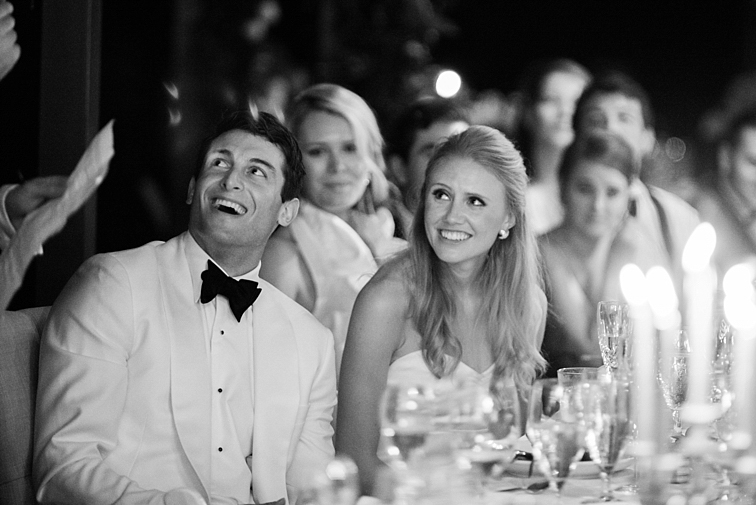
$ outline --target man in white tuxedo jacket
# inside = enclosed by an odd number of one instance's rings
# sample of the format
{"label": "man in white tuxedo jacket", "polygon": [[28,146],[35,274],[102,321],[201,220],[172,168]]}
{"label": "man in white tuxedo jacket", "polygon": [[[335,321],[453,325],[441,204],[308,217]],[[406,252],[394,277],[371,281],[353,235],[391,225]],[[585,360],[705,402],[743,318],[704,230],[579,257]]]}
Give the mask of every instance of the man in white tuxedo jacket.
{"label": "man in white tuxedo jacket", "polygon": [[189,185],[190,230],[166,242],[153,242],[133,250],[97,255],[86,262],[72,278],[52,308],[41,346],[36,417],[34,477],[38,500],[43,503],[100,504],[236,504],[286,501],[293,505],[312,472],[324,465],[333,455],[331,424],[336,395],[333,335],[310,314],[271,285],[259,279],[259,262],[268,238],[278,225],[286,226],[296,217],[304,173],[299,149],[292,135],[271,115],[244,112],[225,119],[201,147],[197,170]]}

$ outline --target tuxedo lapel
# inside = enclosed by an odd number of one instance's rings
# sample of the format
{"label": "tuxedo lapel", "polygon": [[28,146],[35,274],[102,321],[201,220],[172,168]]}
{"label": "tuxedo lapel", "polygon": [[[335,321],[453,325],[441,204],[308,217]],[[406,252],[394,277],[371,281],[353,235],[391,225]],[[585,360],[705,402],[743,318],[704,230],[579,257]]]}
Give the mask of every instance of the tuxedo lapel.
{"label": "tuxedo lapel", "polygon": [[289,448],[299,405],[299,381],[298,352],[292,327],[288,316],[276,302],[277,295],[271,286],[263,281],[261,285],[262,291],[253,308],[254,409],[255,407],[252,462],[253,490],[255,499],[260,502],[275,501],[286,495],[286,476]]}
{"label": "tuxedo lapel", "polygon": [[207,487],[210,481],[211,403],[209,384],[211,384],[201,311],[191,309],[195,304],[189,267],[185,253],[186,234],[156,248],[156,252],[165,318],[171,350],[171,402],[176,430],[187,457],[202,483],[207,498]]}

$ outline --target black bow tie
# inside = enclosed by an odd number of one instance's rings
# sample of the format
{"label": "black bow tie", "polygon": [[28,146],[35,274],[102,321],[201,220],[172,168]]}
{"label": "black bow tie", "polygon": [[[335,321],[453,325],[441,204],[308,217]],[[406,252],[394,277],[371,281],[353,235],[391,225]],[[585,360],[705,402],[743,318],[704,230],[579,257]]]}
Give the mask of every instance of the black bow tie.
{"label": "black bow tie", "polygon": [[218,294],[222,295],[228,299],[230,307],[237,320],[240,321],[244,312],[252,305],[259,295],[261,290],[258,286],[257,282],[248,280],[236,280],[224,274],[220,268],[211,261],[208,261],[208,268],[201,275],[203,281],[202,284],[200,301],[204,304],[209,302],[215,298]]}

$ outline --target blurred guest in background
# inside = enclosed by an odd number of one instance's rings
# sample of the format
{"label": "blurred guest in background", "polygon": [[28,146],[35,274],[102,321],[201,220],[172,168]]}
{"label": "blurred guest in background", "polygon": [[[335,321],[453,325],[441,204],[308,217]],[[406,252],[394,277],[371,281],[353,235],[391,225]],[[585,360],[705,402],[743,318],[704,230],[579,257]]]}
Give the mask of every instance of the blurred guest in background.
{"label": "blurred guest in background", "polygon": [[679,296],[682,282],[681,258],[683,249],[691,233],[700,221],[696,210],[677,196],[665,190],[644,184],[639,177],[642,161],[652,153],[655,144],[654,117],[649,98],[645,91],[635,80],[623,73],[612,71],[596,77],[590,86],[583,93],[578,101],[574,117],[575,130],[578,135],[595,130],[611,131],[619,135],[631,146],[635,154],[637,170],[631,186],[630,218],[636,221],[649,237],[646,243],[666,251],[671,267],[670,273],[675,280]]}
{"label": "blurred guest in background", "polygon": [[[58,215],[39,216],[37,220],[28,223],[23,236],[17,239],[20,247],[16,251],[8,252],[11,239],[22,226],[26,217],[52,200],[60,198],[66,190],[67,177],[62,176],[48,176],[34,178],[19,184],[11,184],[0,187],[0,251],[7,252],[0,257],[0,310],[5,310],[21,284],[27,269],[34,255],[40,253],[40,246],[51,236],[60,231],[68,216]],[[17,34],[14,29],[13,5],[9,2],[1,2],[0,7],[0,81],[10,72],[20,58],[20,48],[17,42]]]}
{"label": "blurred guest in background", "polygon": [[711,223],[715,228],[717,235],[717,246],[713,255],[722,275],[730,267],[756,253],[756,108],[748,108],[735,115],[715,146],[716,168],[708,171],[709,177],[699,185],[700,189],[693,202],[703,219]]}
{"label": "blurred guest in background", "polygon": [[403,240],[394,239],[394,223],[390,211],[382,204],[388,196],[388,184],[384,175],[383,142],[376,119],[367,103],[355,93],[334,84],[320,84],[308,88],[295,99],[288,120],[302,150],[306,172],[303,196],[299,214],[289,228],[279,228],[272,236],[264,255],[261,275],[311,312],[333,332],[336,342],[338,368],[352,309],[357,294],[377,268],[377,264],[406,244]]}
{"label": "blurred guest in background", "polygon": [[563,216],[559,195],[558,172],[563,153],[573,140],[573,117],[576,102],[585,88],[591,81],[591,74],[580,63],[567,59],[556,59],[536,62],[525,71],[518,90],[515,95],[521,109],[517,135],[518,146],[522,151],[531,181],[527,193],[527,212],[529,223],[536,235],[546,232],[560,223]]}
{"label": "blurred guest in background", "polygon": [[651,244],[636,220],[628,219],[632,183],[637,176],[637,158],[632,148],[622,137],[610,132],[596,130],[579,136],[565,152],[560,171],[561,199],[566,213],[562,225],[540,237],[539,243],[545,264],[550,311],[542,348],[549,365],[546,375],[555,376],[558,368],[578,366],[601,366],[602,362],[596,330],[596,308],[599,301],[623,299],[619,284],[619,270],[628,262],[636,263],[646,270],[657,263],[669,267],[665,251]]}
{"label": "blurred guest in background", "polygon": [[387,155],[390,173],[401,191],[401,205],[399,213],[402,226],[402,236],[409,237],[413,214],[417,209],[419,192],[423,182],[428,161],[436,146],[451,135],[462,131],[468,127],[470,122],[466,109],[458,102],[438,97],[423,97],[409,104],[396,121],[391,132]]}
{"label": "blurred guest in background", "polygon": [[525,192],[527,178],[520,154],[500,132],[487,126],[473,126],[443,142],[430,159],[410,239],[410,249],[382,267],[358,296],[350,325],[339,385],[339,404],[336,442],[337,450],[352,457],[358,465],[364,493],[371,493],[380,463],[376,454],[379,438],[379,400],[387,383],[429,383],[466,380],[487,381],[503,378],[527,388],[545,363],[539,352],[546,316],[546,300],[543,292],[536,241],[525,219]]}
{"label": "blurred guest in background", "polygon": [[337,396],[332,334],[299,305],[258,277],[260,258],[274,228],[288,225],[297,213],[303,174],[301,155],[294,137],[270,114],[243,112],[226,117],[200,147],[195,175],[190,182],[186,200],[190,207],[189,230],[166,242],[154,241],[135,249],[93,256],[78,270],[54,304],[41,342],[34,453],[34,477],[39,503],[142,503],[204,505],[214,503],[294,503],[314,472],[333,456],[331,419]]}
{"label": "blurred guest in background", "polygon": [[[3,185],[0,189],[0,250],[6,249],[11,237],[21,225],[25,217],[48,201],[61,196],[66,189],[66,178],[62,176],[38,177],[20,184]],[[1,2],[0,7],[0,81],[12,70],[20,57],[20,48],[16,41],[18,36],[14,29],[13,5],[9,2]]]}

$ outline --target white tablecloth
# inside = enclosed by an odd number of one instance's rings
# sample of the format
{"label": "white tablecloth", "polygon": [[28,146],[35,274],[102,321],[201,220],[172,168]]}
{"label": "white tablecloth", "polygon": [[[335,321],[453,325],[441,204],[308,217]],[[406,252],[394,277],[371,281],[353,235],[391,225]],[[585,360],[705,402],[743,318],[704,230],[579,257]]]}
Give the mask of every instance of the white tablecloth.
{"label": "white tablecloth", "polygon": [[[465,504],[476,505],[541,505],[558,504],[559,501],[555,493],[547,489],[537,493],[530,493],[526,491],[512,491],[502,492],[490,491],[482,498],[472,498]],[[597,478],[572,478],[567,480],[562,489],[562,505],[577,505],[589,498],[598,498],[601,492],[601,481]],[[498,488],[525,487],[534,482],[545,480],[540,476],[529,478],[512,477],[506,476],[500,481]],[[633,470],[627,469],[614,475],[612,482],[613,489],[633,481]],[[614,503],[622,503],[639,505],[640,501],[637,495],[631,495],[617,493],[616,497],[621,501]],[[385,505],[382,501],[376,498],[364,496],[359,500],[357,505]],[[447,503],[443,498],[438,501],[428,500],[419,501],[424,505],[430,505],[436,503]]]}

